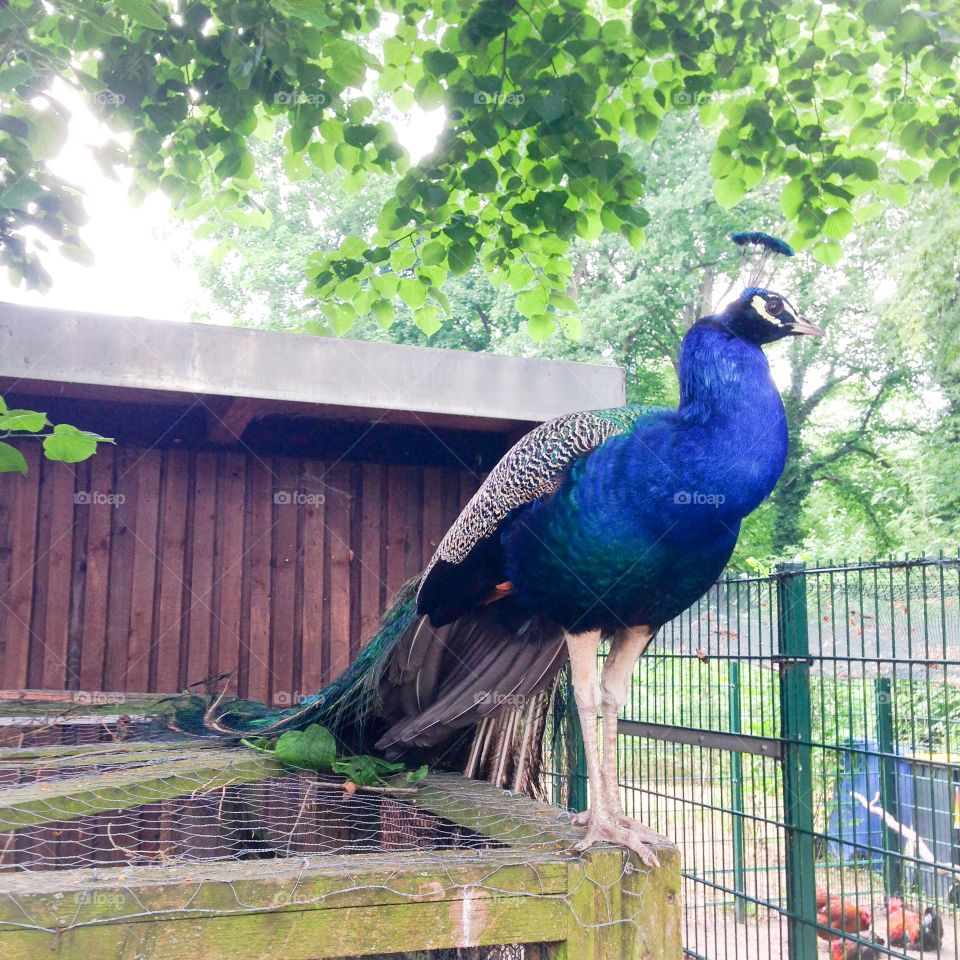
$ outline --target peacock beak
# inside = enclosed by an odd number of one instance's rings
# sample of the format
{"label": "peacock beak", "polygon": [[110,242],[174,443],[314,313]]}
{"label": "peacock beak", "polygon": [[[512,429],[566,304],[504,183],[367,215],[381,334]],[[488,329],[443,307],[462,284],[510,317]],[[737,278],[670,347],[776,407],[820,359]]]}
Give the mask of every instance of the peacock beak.
{"label": "peacock beak", "polygon": [[825,333],[824,329],[812,322],[802,317],[798,317],[785,325],[791,335],[807,335],[819,337],[824,337]]}

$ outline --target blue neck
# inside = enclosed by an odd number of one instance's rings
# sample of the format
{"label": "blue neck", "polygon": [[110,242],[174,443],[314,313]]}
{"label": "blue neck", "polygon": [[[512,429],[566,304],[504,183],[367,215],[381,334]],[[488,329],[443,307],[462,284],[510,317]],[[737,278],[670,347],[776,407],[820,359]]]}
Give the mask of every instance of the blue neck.
{"label": "blue neck", "polygon": [[762,406],[755,413],[769,413],[780,404],[779,395],[770,377],[769,366],[761,348],[737,337],[719,320],[709,318],[700,321],[687,332],[681,347],[678,374],[680,389],[679,413],[690,423],[706,423],[717,418],[726,419],[755,409],[755,400]]}
{"label": "blue neck", "polygon": [[787,432],[784,408],[762,349],[735,336],[720,318],[708,318],[697,323],[686,335],[681,350],[678,375],[680,383],[679,415],[699,453],[698,459],[703,484],[714,483],[718,491],[725,493],[728,513],[741,517],[753,510],[772,490],[783,469],[787,450]]}

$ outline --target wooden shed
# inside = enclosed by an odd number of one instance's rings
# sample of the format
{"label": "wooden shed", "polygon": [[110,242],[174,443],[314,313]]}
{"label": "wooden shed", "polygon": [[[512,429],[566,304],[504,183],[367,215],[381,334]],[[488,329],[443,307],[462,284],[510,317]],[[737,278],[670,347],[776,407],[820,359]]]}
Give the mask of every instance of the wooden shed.
{"label": "wooden shed", "polygon": [[234,692],[284,706],[315,690],[342,670],[374,628],[390,595],[428,559],[449,523],[508,445],[534,424],[568,411],[622,404],[625,384],[619,368],[524,359],[0,304],[0,392],[11,406],[45,410],[54,422],[66,422],[116,438],[117,443],[76,467],[42,461],[38,442],[22,441],[30,475],[0,475],[0,689],[173,692],[211,676],[230,673]]}

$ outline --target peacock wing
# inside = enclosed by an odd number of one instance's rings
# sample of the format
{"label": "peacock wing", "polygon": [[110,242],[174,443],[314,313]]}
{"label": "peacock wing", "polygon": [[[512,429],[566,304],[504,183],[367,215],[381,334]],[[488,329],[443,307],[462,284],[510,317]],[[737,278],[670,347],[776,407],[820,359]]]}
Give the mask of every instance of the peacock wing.
{"label": "peacock wing", "polygon": [[639,418],[653,408],[641,405],[629,405],[617,408],[568,414],[539,425],[514,445],[491,471],[440,542],[422,577],[417,597],[417,612],[428,616],[435,626],[446,624],[471,609],[486,597],[502,577],[502,552],[498,532],[513,511],[553,492],[558,488],[568,468],[579,458],[588,454],[610,438],[630,431]]}

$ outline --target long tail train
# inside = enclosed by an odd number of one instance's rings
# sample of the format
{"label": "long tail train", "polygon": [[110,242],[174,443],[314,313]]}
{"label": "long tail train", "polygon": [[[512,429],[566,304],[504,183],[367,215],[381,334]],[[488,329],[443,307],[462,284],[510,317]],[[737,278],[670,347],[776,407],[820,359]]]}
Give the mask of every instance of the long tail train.
{"label": "long tail train", "polygon": [[274,709],[258,702],[228,698],[185,697],[175,701],[174,724],[182,730],[231,737],[267,736],[319,723],[331,729],[344,751],[356,753],[381,753],[389,758],[485,777],[498,785],[531,786],[540,762],[540,743],[551,689],[568,656],[562,632],[556,626],[520,610],[510,597],[473,611],[438,629],[416,613],[417,577],[405,584],[384,616],[379,629],[347,671],[322,690],[289,709]]}

